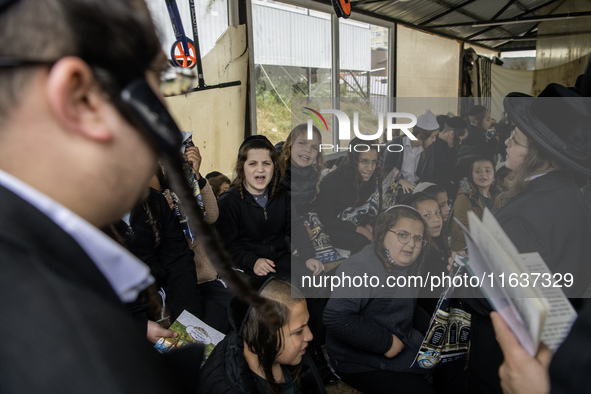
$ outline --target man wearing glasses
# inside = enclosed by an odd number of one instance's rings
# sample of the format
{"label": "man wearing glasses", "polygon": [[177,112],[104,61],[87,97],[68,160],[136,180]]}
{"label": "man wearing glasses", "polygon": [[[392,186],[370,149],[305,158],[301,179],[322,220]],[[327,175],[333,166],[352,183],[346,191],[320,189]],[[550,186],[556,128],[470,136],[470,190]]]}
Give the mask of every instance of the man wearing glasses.
{"label": "man wearing glasses", "polygon": [[0,320],[7,331],[0,352],[0,389],[3,393],[18,392],[103,393],[183,391],[178,379],[168,376],[168,363],[162,363],[145,339],[145,332],[138,331],[123,303],[132,301],[152,281],[148,268],[97,229],[124,216],[145,191],[159,154],[176,150],[180,143],[180,135],[169,114],[151,88],[158,86],[158,73],[167,65],[144,1],[124,0],[0,0],[0,179],[0,297],[3,307]]}

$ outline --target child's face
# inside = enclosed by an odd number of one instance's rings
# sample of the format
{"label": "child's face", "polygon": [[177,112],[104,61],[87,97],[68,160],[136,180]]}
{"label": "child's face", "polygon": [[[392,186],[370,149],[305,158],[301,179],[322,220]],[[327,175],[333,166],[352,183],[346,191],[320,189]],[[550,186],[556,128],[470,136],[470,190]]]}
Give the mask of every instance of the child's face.
{"label": "child's face", "polygon": [[218,195],[218,197],[223,193],[229,189],[230,185],[230,183],[226,182],[224,182],[220,187]]}
{"label": "child's face", "polygon": [[439,208],[439,204],[434,200],[426,200],[418,203],[416,209],[426,221],[428,227],[428,231],[431,237],[438,237],[441,233],[442,227],[442,223],[441,212]]}
{"label": "child's face", "polygon": [[376,150],[370,150],[367,152],[363,152],[359,154],[358,161],[358,170],[364,182],[369,181],[373,174],[377,166],[377,162],[378,154]]}
{"label": "child's face", "polygon": [[281,332],[283,340],[283,345],[275,361],[279,364],[284,365],[298,365],[301,361],[309,342],[314,338],[308,326],[309,315],[305,301],[296,303],[291,309],[289,322],[281,328]]}
{"label": "child's face", "polygon": [[274,165],[268,150],[264,149],[252,149],[247,152],[247,158],[244,164],[245,186],[250,193],[259,195],[264,193],[273,177]]}
{"label": "child's face", "polygon": [[481,127],[486,130],[488,130],[492,127],[493,121],[491,117],[491,113],[488,111],[486,111],[485,115],[482,121]]}
{"label": "child's face", "polygon": [[433,132],[432,133],[429,138],[424,141],[423,144],[423,148],[426,149],[431,145],[433,144],[439,134],[439,131],[437,130]]}
{"label": "child's face", "polygon": [[515,173],[516,172],[512,171],[507,174],[502,183],[502,186],[508,191],[513,191],[515,187],[516,183],[516,178]]}
{"label": "child's face", "polygon": [[317,135],[313,134],[313,139],[309,141],[306,137],[306,134],[300,134],[293,142],[291,148],[291,163],[300,167],[305,167],[309,166],[315,162],[317,157],[319,153],[319,149],[320,141]]}
{"label": "child's face", "polygon": [[444,221],[448,220],[450,211],[451,211],[451,208],[448,201],[448,196],[447,192],[441,192],[436,195],[437,202],[438,202],[442,217]]}
{"label": "child's face", "polygon": [[480,188],[487,190],[492,184],[494,180],[494,169],[492,163],[488,161],[478,161],[473,164],[472,176],[474,184]]}
{"label": "child's face", "polygon": [[424,227],[422,222],[414,219],[406,218],[401,218],[387,233],[384,239],[384,247],[388,249],[391,258],[398,266],[408,266],[415,262],[421,251],[421,242],[417,242],[415,238],[423,238]]}

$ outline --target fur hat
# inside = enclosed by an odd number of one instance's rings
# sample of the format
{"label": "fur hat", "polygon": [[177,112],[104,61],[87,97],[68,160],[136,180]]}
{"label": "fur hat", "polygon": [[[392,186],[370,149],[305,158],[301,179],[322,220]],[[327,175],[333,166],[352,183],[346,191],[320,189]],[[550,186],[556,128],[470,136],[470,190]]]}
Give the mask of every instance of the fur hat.
{"label": "fur hat", "polygon": [[558,161],[570,168],[591,176],[591,114],[589,110],[591,106],[591,98],[583,98],[567,87],[552,83],[545,88],[536,98],[520,93],[510,93],[504,100],[504,107],[513,122],[535,145]]}

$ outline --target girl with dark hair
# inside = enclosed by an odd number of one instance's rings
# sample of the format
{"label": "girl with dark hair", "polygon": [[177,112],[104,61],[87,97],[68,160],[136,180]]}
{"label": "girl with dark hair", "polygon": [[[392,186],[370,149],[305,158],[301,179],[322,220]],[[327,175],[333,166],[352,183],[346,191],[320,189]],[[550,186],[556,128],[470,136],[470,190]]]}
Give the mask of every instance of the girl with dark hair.
{"label": "girl with dark hair", "polygon": [[333,246],[356,253],[372,241],[373,224],[382,204],[381,181],[377,169],[379,158],[377,147],[378,141],[367,141],[356,138],[349,143],[349,152],[343,161],[336,170],[326,175],[320,183],[320,189],[314,205],[320,219],[332,241]]}
{"label": "girl with dark hair", "polygon": [[[443,225],[443,220],[438,201],[435,197],[424,192],[419,192],[414,194],[405,202],[415,208],[421,215],[427,224],[431,241],[426,249],[420,274],[426,280],[429,275],[441,277],[448,274],[455,256],[451,252],[447,243],[447,237]],[[457,393],[459,387],[463,387],[465,378],[464,373],[465,360],[461,359],[437,365],[433,372],[433,386],[438,394]],[[434,290],[424,287],[420,291],[417,303],[431,316],[435,313],[442,289],[438,288]],[[436,190],[437,184],[426,189]]]}
{"label": "girl with dark hair", "polygon": [[286,239],[291,234],[291,224],[289,194],[281,187],[277,153],[267,137],[256,135],[247,138],[240,147],[235,170],[237,175],[231,187],[218,199],[219,217],[215,225],[227,250],[237,267],[250,276],[262,276],[271,275],[286,281],[290,281],[290,251]]}
{"label": "girl with dark hair", "polygon": [[[495,173],[494,166],[492,161],[483,157],[478,157],[473,160],[468,176],[464,178],[460,181],[460,189],[454,203],[453,214],[453,218],[457,218],[464,226],[468,227],[468,212],[473,211],[481,219],[485,207],[494,212],[497,208],[495,205],[496,189],[493,185],[495,180]],[[460,251],[466,247],[466,243],[463,232],[459,224],[452,220],[451,225],[451,249],[456,252]]]}
{"label": "girl with dark hair", "polygon": [[285,282],[270,278],[263,284],[260,296],[267,299],[278,320],[275,325],[269,326],[259,311],[235,299],[230,304],[230,322],[234,330],[216,346],[201,370],[201,383],[198,391],[202,393],[252,393],[269,394],[292,393],[325,393],[324,388],[317,371],[306,351],[307,346],[314,337],[308,326],[308,313],[304,297],[296,288]]}
{"label": "girl with dark hair", "polygon": [[[435,393],[427,380],[427,370],[410,369],[428,328],[430,316],[417,306],[418,288],[413,286],[382,287],[378,284],[386,284],[387,278],[407,279],[409,275],[416,275],[420,270],[423,251],[429,240],[428,228],[418,211],[410,206],[397,205],[380,214],[375,226],[373,243],[346,260],[339,268],[338,277],[370,277],[373,285],[357,286],[343,286],[335,288],[325,309],[324,320],[327,330],[327,349],[333,366],[343,381],[363,393],[390,393],[394,390],[403,393]],[[379,279],[377,286],[374,277]]]}

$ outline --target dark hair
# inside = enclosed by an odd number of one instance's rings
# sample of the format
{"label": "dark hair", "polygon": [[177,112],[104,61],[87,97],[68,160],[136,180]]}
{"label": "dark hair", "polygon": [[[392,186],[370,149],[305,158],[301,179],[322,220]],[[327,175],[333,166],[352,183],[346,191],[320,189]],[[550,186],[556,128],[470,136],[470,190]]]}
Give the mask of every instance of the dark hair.
{"label": "dark hair", "polygon": [[269,197],[271,197],[281,188],[279,162],[277,152],[268,140],[258,139],[251,139],[240,147],[235,168],[236,176],[233,183],[239,190],[241,198],[244,199],[244,186],[243,184],[245,179],[244,166],[247,159],[248,151],[255,149],[263,149],[268,151],[274,166],[273,172],[273,176],[268,186],[269,193]]}
{"label": "dark hair", "polygon": [[447,193],[447,191],[443,186],[435,184],[436,185],[432,185],[423,190],[423,192],[432,196],[436,198],[437,194],[444,193],[444,192]]}
{"label": "dark hair", "polygon": [[[376,151],[378,160],[376,167],[372,176],[368,182],[375,182],[381,187],[380,161],[380,154],[378,150],[379,141],[377,140],[366,141],[356,137],[348,145],[350,150],[348,151],[347,155],[340,164],[339,168],[354,179],[355,190],[358,197],[359,198],[362,187],[364,183],[358,169],[360,153],[366,153],[364,152],[358,152],[353,148],[358,145],[367,145],[372,150]],[[382,188],[378,186],[379,194],[379,210],[382,206]],[[357,200],[354,205],[355,206],[361,202]]]}
{"label": "dark hair", "polygon": [[[451,252],[447,243],[447,235],[444,230],[445,230],[444,221],[442,216],[442,227],[440,235],[437,237],[430,237],[429,247],[445,252],[447,256],[451,256]],[[426,201],[432,201],[436,203],[439,208],[439,204],[434,194],[427,193],[426,191],[422,191],[424,192],[419,192],[410,196],[405,202],[407,204],[418,210],[419,204]],[[441,188],[442,190],[436,193],[447,192],[441,186]],[[435,185],[429,188],[440,187],[439,186]]]}
{"label": "dark hair", "polygon": [[228,183],[229,186],[232,183],[230,179],[226,176],[222,174],[215,176],[209,178],[208,181],[209,182],[211,186],[215,196],[218,198],[221,187],[224,183]]}
{"label": "dark hair", "polygon": [[[397,205],[390,208],[379,215],[375,224],[373,234],[375,251],[387,272],[391,272],[392,268],[387,257],[384,245],[384,240],[389,230],[397,224],[400,219],[405,218],[416,220],[423,224],[423,238],[428,241],[430,241],[427,225],[418,211],[412,207],[404,205]],[[422,266],[422,261],[425,248],[422,248],[420,253],[414,265],[414,270],[419,271]]]}
{"label": "dark hair", "polygon": [[[267,393],[277,394],[281,393],[281,389],[274,379],[272,371],[272,367],[282,348],[285,340],[282,336],[281,328],[288,324],[293,306],[300,302],[305,302],[305,298],[298,289],[286,282],[274,279],[268,282],[259,295],[265,298],[278,318],[275,325],[269,326],[259,310],[252,308],[240,333],[249,351],[257,355],[260,367],[264,373],[267,386]],[[291,370],[295,381],[299,382],[300,365]]]}
{"label": "dark hair", "polygon": [[[133,79],[145,76],[147,70],[161,71],[165,65],[165,58],[162,54],[161,45],[147,7],[142,0],[45,0],[40,2],[33,0],[21,0],[0,14],[0,25],[2,29],[0,36],[0,55],[31,58],[35,60],[54,61],[66,56],[78,56],[89,64],[103,88],[112,99],[119,96],[121,88]],[[35,67],[14,67],[0,69],[0,121],[19,103]],[[23,26],[35,26],[24,30]]]}
{"label": "dark hair", "polygon": [[469,114],[470,123],[472,123],[476,122],[477,126],[481,128],[486,112],[487,112],[487,108],[481,105],[475,105],[470,109]]}
{"label": "dark hair", "polygon": [[[293,143],[299,136],[303,135],[307,138],[306,134],[307,132],[307,124],[299,124],[291,130],[283,146],[279,160],[280,162],[282,180],[291,165],[291,152]],[[318,194],[321,174],[325,163],[323,153],[319,150],[317,158],[315,163],[318,176],[316,183],[316,195]],[[320,130],[316,127],[312,125],[312,131],[319,139],[322,144],[322,136]]]}

